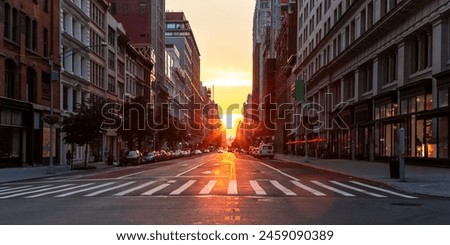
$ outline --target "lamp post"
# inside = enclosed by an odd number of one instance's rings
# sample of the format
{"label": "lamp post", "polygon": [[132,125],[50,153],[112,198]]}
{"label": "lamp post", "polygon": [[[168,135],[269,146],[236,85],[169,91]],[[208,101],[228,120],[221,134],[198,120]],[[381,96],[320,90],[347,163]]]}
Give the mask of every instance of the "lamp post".
{"label": "lamp post", "polygon": [[304,130],[304,136],[305,150],[304,163],[310,163],[309,152],[308,154],[309,149],[308,144],[308,125],[305,124],[307,119],[309,123],[309,112],[310,102],[306,100],[302,103],[304,103],[302,112],[304,123],[303,122]]}
{"label": "lamp post", "polygon": [[49,60],[50,70],[51,68],[50,95],[50,120],[46,121],[48,122],[50,126],[50,130],[49,141],[50,139],[49,148],[49,162],[47,170],[48,175],[49,174],[55,174],[55,172],[53,162],[53,126],[55,122],[54,117],[54,108],[53,87],[53,83],[56,79],[56,74],[54,71],[54,64],[53,55]]}

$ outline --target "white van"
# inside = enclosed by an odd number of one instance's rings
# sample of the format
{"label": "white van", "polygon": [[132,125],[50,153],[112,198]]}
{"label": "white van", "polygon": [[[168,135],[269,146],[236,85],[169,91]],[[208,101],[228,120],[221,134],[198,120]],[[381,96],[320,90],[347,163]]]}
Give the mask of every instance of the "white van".
{"label": "white van", "polygon": [[274,149],[272,144],[260,144],[260,145],[257,152],[257,156],[258,158],[262,158],[266,157],[272,159],[274,158]]}

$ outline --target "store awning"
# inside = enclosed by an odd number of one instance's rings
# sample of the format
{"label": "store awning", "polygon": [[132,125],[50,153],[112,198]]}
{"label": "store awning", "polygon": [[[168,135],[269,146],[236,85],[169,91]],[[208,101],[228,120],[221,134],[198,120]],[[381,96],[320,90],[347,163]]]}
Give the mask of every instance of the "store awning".
{"label": "store awning", "polygon": [[[308,140],[306,141],[309,143],[325,142],[328,140],[325,138],[320,137],[316,138]],[[295,141],[291,141],[285,144],[291,145],[294,144],[302,144],[306,142],[305,140],[297,140]]]}

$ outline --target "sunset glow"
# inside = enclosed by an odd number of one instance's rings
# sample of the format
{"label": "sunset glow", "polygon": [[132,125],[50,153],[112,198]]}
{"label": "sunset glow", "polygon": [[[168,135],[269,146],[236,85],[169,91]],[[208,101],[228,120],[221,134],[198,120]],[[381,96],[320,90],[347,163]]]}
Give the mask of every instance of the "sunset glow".
{"label": "sunset glow", "polygon": [[240,112],[242,105],[247,99],[247,95],[251,92],[252,80],[252,21],[255,1],[230,0],[226,1],[216,0],[201,1],[199,0],[166,0],[166,10],[183,11],[189,21],[195,36],[196,41],[201,53],[201,78],[203,85],[214,89],[213,98],[225,114],[227,114],[227,109],[238,107],[239,109],[228,110],[229,115],[221,115],[227,129],[227,137],[235,135],[237,125],[236,120],[241,116]]}

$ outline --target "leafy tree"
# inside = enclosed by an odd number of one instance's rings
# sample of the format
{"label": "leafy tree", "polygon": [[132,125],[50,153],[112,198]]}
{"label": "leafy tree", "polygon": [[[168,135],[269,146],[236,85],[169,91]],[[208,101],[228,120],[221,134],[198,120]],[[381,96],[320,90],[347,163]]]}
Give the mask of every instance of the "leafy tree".
{"label": "leafy tree", "polygon": [[102,135],[103,131],[101,129],[102,121],[103,123],[102,109],[104,105],[104,102],[95,101],[89,105],[83,104],[74,112],[63,116],[62,125],[62,132],[65,132],[64,141],[68,144],[74,144],[80,146],[85,146],[85,156],[84,167],[87,167],[87,157],[88,146],[89,146]]}
{"label": "leafy tree", "polygon": [[142,142],[146,142],[153,137],[153,133],[154,131],[151,127],[153,123],[152,118],[153,114],[152,110],[149,110],[147,106],[148,98],[144,97],[138,97],[129,102],[125,103],[122,109],[123,118],[122,125],[118,128],[117,133],[127,144],[128,149],[131,150],[139,147]]}

